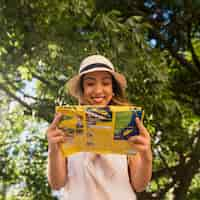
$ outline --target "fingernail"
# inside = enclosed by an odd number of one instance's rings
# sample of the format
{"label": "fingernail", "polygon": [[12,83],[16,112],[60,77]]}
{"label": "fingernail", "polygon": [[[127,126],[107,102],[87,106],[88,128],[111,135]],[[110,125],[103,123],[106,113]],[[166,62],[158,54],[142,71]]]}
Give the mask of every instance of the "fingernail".
{"label": "fingernail", "polygon": [[137,117],[136,116],[135,121],[138,121],[140,119]]}

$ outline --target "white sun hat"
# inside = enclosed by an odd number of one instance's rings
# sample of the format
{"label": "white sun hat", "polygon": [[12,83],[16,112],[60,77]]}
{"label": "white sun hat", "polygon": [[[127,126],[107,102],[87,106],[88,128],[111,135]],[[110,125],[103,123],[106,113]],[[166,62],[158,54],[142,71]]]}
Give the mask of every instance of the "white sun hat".
{"label": "white sun hat", "polygon": [[81,95],[81,88],[80,84],[81,76],[87,73],[97,71],[107,71],[112,74],[113,78],[116,80],[119,85],[121,89],[121,90],[125,90],[125,89],[127,85],[125,77],[121,74],[115,71],[114,68],[114,67],[110,60],[101,55],[93,55],[87,57],[81,62],[78,75],[76,75],[70,79],[67,83],[68,92],[73,96],[79,99],[80,99]]}

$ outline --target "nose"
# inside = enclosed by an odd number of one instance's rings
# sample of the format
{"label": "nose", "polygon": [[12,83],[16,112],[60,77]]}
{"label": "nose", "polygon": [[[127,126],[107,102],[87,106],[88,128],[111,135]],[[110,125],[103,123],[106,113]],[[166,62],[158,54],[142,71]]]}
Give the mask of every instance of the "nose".
{"label": "nose", "polygon": [[94,92],[98,94],[101,93],[102,93],[103,89],[102,84],[101,83],[97,83],[95,89],[95,91]]}

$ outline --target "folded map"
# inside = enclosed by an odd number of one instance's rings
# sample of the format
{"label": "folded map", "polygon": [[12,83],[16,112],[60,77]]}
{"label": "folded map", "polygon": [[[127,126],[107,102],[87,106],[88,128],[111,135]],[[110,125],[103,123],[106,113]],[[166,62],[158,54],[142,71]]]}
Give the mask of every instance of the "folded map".
{"label": "folded map", "polygon": [[141,107],[129,106],[57,106],[55,111],[63,114],[62,119],[59,124],[59,128],[63,130],[67,137],[67,142],[61,144],[61,149],[65,157],[66,156],[79,152],[88,152],[103,153],[130,154],[134,154],[135,151],[128,141],[128,138],[139,134],[135,121],[135,117],[139,117],[142,121],[144,116],[144,112]]}

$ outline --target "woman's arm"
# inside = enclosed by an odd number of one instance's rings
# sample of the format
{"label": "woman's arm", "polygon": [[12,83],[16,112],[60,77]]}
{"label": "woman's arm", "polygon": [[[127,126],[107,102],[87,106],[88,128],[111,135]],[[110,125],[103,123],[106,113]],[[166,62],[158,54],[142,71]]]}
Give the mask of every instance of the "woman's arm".
{"label": "woman's arm", "polygon": [[137,154],[133,156],[129,156],[128,158],[128,162],[130,171],[130,177],[131,183],[136,192],[140,192],[144,190],[151,179],[152,173],[152,153],[151,149],[150,136],[147,130],[143,125],[141,121],[137,118],[136,119],[136,123],[139,130],[139,134],[140,135],[129,138],[129,141],[133,147],[137,152]]}
{"label": "woman's arm", "polygon": [[49,150],[48,151],[48,180],[50,185],[52,189],[59,189],[65,185],[67,180],[67,158],[64,157],[61,152],[59,147],[59,143],[62,142],[66,141],[66,139],[65,135],[61,130],[57,128],[57,126],[62,117],[62,115],[57,113],[52,123],[49,127],[47,131],[48,145]]}

